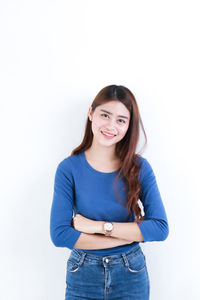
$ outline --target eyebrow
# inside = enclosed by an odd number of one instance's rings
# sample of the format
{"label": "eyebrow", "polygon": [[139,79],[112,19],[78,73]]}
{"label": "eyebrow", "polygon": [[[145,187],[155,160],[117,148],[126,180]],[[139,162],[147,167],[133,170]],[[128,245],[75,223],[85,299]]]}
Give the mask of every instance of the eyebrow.
{"label": "eyebrow", "polygon": [[[114,114],[110,112],[102,109],[100,111],[106,112],[107,113],[111,115],[112,115]],[[117,116],[123,118],[128,119],[128,117],[121,115],[119,115]]]}

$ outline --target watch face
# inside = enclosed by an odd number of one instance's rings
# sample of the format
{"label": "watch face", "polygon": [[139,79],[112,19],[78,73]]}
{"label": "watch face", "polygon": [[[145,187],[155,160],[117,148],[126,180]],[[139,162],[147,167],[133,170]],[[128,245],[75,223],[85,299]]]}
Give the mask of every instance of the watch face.
{"label": "watch face", "polygon": [[113,229],[113,225],[110,223],[105,223],[105,230],[112,230]]}

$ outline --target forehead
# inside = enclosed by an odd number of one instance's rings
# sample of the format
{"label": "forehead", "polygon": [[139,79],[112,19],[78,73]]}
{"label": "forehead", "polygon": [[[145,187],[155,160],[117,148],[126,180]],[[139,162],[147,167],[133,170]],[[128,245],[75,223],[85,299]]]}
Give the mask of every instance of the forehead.
{"label": "forehead", "polygon": [[129,110],[126,107],[122,102],[115,100],[117,101],[110,101],[106,103],[100,105],[96,108],[98,111],[105,110],[111,113],[112,114],[117,116],[122,115],[127,117],[131,117],[130,116]]}

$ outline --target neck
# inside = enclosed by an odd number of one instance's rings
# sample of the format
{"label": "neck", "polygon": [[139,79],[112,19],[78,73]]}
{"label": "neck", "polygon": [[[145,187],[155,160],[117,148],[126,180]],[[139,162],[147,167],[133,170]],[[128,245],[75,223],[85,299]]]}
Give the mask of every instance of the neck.
{"label": "neck", "polygon": [[90,155],[90,158],[95,161],[104,162],[108,162],[115,161],[119,158],[116,157],[115,150],[115,145],[113,145],[109,147],[103,146],[98,144],[98,145],[93,142],[91,147],[90,148],[86,150],[86,153]]}

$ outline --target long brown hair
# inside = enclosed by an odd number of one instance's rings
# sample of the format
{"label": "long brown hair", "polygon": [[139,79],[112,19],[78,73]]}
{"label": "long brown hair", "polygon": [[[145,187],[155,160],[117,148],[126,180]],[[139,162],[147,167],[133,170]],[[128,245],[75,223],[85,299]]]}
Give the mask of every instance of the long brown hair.
{"label": "long brown hair", "polygon": [[[120,199],[115,192],[115,188],[116,180],[122,175],[125,179],[126,184],[127,182],[128,193],[128,197],[126,205],[129,214],[131,215],[132,211],[135,213],[137,222],[140,223],[144,218],[141,213],[141,210],[138,204],[139,196],[141,187],[138,179],[138,175],[140,167],[137,161],[137,157],[141,157],[141,155],[136,153],[137,144],[139,140],[140,130],[139,126],[141,125],[145,138],[145,146],[147,142],[147,138],[140,115],[137,103],[135,97],[131,91],[127,87],[120,85],[109,85],[100,90],[91,104],[93,113],[95,108],[100,105],[113,100],[117,100],[124,104],[130,113],[130,120],[129,127],[125,135],[122,140],[117,143],[115,149],[116,155],[121,161],[120,169],[116,178],[114,182],[114,192],[121,203]],[[86,150],[91,147],[93,138],[93,133],[91,129],[91,123],[88,117],[86,123],[84,136],[81,144],[72,151],[71,155],[75,155],[85,151]]]}

